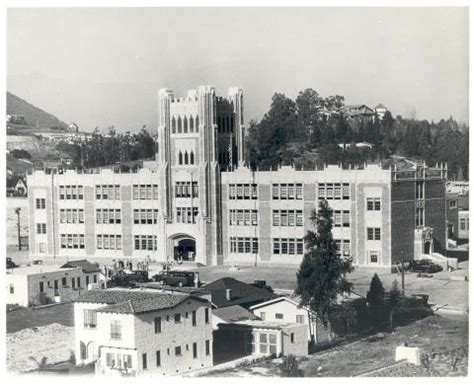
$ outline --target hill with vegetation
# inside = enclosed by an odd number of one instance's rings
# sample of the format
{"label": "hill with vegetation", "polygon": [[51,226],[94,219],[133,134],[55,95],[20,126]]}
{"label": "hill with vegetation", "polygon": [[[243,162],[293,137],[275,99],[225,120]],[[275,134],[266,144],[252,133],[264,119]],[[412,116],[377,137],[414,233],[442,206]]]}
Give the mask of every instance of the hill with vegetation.
{"label": "hill with vegetation", "polygon": [[[26,124],[13,124],[9,123],[10,131],[19,130],[23,129],[28,131],[35,131],[39,129],[44,132],[45,130],[55,130],[62,131],[67,128],[67,124],[59,119],[55,116],[39,108],[11,93],[7,91],[7,115],[17,115],[24,116]],[[15,132],[7,132],[11,134]],[[26,132],[31,133],[33,132]]]}

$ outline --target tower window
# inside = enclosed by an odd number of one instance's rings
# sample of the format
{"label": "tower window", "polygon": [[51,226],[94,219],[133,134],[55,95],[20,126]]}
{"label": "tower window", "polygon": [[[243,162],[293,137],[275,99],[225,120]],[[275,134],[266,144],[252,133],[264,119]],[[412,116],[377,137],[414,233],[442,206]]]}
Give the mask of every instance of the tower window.
{"label": "tower window", "polygon": [[183,164],[183,156],[181,151],[180,150],[178,157],[178,164],[181,165]]}
{"label": "tower window", "polygon": [[191,134],[193,131],[194,133],[194,121],[192,117],[192,115],[189,120],[189,126]]}
{"label": "tower window", "polygon": [[176,133],[176,121],[174,117],[173,116],[171,123],[172,128],[172,132],[173,134]]}
{"label": "tower window", "polygon": [[183,122],[183,132],[186,133],[188,132],[188,122],[186,117],[185,115]]}
{"label": "tower window", "polygon": [[192,164],[193,166],[194,162],[194,153],[192,150],[190,153],[190,164]]}
{"label": "tower window", "polygon": [[188,162],[188,154],[186,150],[184,157],[184,164],[186,164],[187,166]]}
{"label": "tower window", "polygon": [[200,117],[196,116],[196,123],[195,121],[196,125],[196,132],[199,132],[199,118]]}
{"label": "tower window", "polygon": [[182,133],[182,124],[181,117],[178,117],[177,126],[177,131],[178,133]]}

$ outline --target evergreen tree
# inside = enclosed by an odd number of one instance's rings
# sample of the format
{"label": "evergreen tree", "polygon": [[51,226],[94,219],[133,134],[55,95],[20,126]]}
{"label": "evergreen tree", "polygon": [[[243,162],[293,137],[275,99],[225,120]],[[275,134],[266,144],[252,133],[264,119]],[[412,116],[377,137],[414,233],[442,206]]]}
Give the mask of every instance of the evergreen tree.
{"label": "evergreen tree", "polygon": [[390,330],[394,329],[393,328],[393,315],[394,313],[401,305],[403,298],[402,292],[399,289],[397,280],[394,280],[391,289],[389,293],[389,304],[388,302],[389,310],[389,316]]}
{"label": "evergreen tree", "polygon": [[309,230],[304,238],[306,247],[306,252],[297,274],[297,287],[295,291],[301,298],[301,305],[307,307],[316,312],[325,325],[328,321],[328,317],[332,307],[336,304],[338,295],[351,292],[352,285],[345,276],[353,270],[352,265],[350,260],[342,259],[332,235],[332,229],[333,223],[332,214],[332,210],[328,205],[327,200],[320,201],[318,212],[313,211],[311,221],[316,228],[316,232]]}
{"label": "evergreen tree", "polygon": [[384,321],[385,299],[385,291],[381,281],[377,274],[375,273],[371,281],[369,290],[366,297],[369,308],[371,319],[372,328],[376,330],[381,330],[384,326]]}

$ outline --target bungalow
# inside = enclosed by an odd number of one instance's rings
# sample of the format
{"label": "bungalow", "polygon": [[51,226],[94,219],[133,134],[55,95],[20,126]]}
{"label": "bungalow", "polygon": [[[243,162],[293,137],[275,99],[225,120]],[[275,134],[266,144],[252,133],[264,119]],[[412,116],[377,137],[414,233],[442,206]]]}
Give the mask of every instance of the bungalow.
{"label": "bungalow", "polygon": [[333,337],[331,331],[326,327],[322,323],[317,316],[316,313],[305,307],[301,307],[297,300],[287,297],[282,296],[268,301],[257,304],[248,309],[261,319],[277,323],[285,324],[290,322],[300,324],[306,325],[308,332],[308,341],[314,339],[316,345],[322,345],[330,343]]}
{"label": "bungalow", "polygon": [[133,375],[146,374],[174,375],[214,365],[212,347],[213,340],[210,303],[205,298],[181,293],[166,293],[144,289],[108,289],[88,291],[74,302],[75,348],[76,359],[79,364],[95,363],[96,374],[129,374]]}
{"label": "bungalow", "polygon": [[107,280],[104,273],[101,270],[98,264],[91,263],[85,259],[70,261],[60,267],[65,268],[80,267],[84,275],[85,284],[88,289],[92,289],[105,288],[107,284]]}

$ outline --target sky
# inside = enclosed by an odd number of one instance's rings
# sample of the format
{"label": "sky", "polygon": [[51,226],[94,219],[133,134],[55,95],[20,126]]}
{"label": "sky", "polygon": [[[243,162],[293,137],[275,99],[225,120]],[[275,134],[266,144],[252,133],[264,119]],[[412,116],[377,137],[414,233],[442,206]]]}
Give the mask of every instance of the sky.
{"label": "sky", "polygon": [[154,129],[157,123],[157,92],[159,88],[172,88],[177,96],[185,96],[185,91],[205,84],[214,85],[218,94],[226,95],[229,87],[239,86],[244,90],[245,120],[260,119],[270,106],[272,95],[278,91],[294,99],[302,89],[313,88],[324,97],[336,94],[345,96],[346,104],[365,104],[372,107],[382,102],[393,114],[437,121],[452,116],[459,121],[468,122],[468,39],[469,17],[467,8],[64,8],[18,9],[10,8],[7,12],[7,90],[67,122],[76,122],[82,131],[90,131],[97,126],[102,129],[114,125],[118,131],[136,130],[144,126]]}

